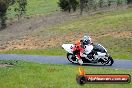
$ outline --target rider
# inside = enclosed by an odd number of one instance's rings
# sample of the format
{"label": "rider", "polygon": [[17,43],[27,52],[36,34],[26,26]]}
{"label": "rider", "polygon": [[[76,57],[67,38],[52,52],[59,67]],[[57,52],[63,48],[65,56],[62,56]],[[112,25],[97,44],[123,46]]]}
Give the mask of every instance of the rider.
{"label": "rider", "polygon": [[73,47],[73,54],[77,56],[76,57],[78,61],[78,62],[81,66],[83,63],[83,62],[81,58],[80,54],[84,53],[85,45],[91,44],[92,42],[91,43],[91,38],[88,36],[84,36],[79,42],[75,43],[75,47]]}

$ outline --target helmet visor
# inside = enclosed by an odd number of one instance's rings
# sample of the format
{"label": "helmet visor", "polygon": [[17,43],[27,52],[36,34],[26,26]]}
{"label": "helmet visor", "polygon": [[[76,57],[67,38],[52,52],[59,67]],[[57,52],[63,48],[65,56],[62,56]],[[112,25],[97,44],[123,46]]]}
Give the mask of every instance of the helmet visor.
{"label": "helmet visor", "polygon": [[90,40],[86,40],[82,43],[85,45],[86,45],[90,44]]}

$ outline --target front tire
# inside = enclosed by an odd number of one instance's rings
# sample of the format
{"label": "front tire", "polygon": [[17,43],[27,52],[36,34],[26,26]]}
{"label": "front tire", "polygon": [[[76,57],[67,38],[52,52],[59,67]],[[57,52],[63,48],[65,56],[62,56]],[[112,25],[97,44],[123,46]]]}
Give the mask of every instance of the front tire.
{"label": "front tire", "polygon": [[74,55],[70,53],[67,53],[67,59],[72,63],[76,63],[76,57],[74,57]]}

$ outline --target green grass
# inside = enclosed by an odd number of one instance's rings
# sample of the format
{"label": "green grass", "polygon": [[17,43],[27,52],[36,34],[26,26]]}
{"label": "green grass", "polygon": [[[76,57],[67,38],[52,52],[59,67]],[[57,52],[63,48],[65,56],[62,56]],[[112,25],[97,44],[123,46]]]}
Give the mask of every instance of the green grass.
{"label": "green grass", "polygon": [[[41,64],[28,62],[18,61],[16,65],[12,67],[8,67],[0,68],[0,88],[81,88],[101,88],[105,86],[107,88],[130,88],[132,87],[132,83],[128,84],[87,84],[83,86],[81,86],[77,84],[75,78],[76,80],[76,76],[78,73],[78,67],[80,66],[65,65],[61,65],[45,64]],[[132,75],[132,70],[118,70],[107,68],[100,68],[89,66],[84,66],[85,69],[87,74],[128,74]]]}
{"label": "green grass", "polygon": [[[26,8],[27,12],[26,10],[26,16],[37,15],[38,14],[42,14],[42,15],[51,13],[56,11],[59,10],[58,3],[57,5],[58,0],[27,0],[28,4],[27,5],[27,10]],[[10,11],[8,11],[8,17],[10,18],[14,18],[15,14],[16,16],[16,11],[15,13],[13,8],[17,6],[15,5],[14,5],[9,8],[13,9]]]}
{"label": "green grass", "polygon": [[28,0],[27,13],[28,15],[37,14],[41,14],[53,12],[59,9],[57,4],[58,0]]}
{"label": "green grass", "polygon": [[[132,32],[132,8],[125,10],[121,10],[112,12],[102,13],[96,14],[92,16],[83,16],[78,18],[71,21],[68,21],[54,26],[50,27],[47,29],[44,28],[34,33],[34,35],[44,36],[45,37],[49,36],[49,38],[56,35],[60,36],[60,41],[61,39],[62,43],[58,42],[58,45],[56,45],[57,47],[49,49],[43,50],[22,50],[13,50],[9,51],[1,52],[0,53],[4,53],[9,54],[7,53],[25,54],[29,54],[48,55],[64,55],[64,51],[61,49],[60,45],[63,43],[73,43],[76,41],[70,41],[63,39],[63,35],[64,36],[73,32],[75,33],[73,35],[69,35],[68,37],[72,36],[73,39],[78,37],[77,33],[87,34],[94,35],[96,39],[95,41],[96,43],[100,43],[105,47],[106,47],[113,58],[124,59],[132,59],[132,39],[130,35],[128,36],[130,37],[117,37],[115,36],[119,34],[113,35],[112,35],[110,33],[117,32]],[[101,35],[105,35],[103,34],[110,34],[105,36],[101,36]],[[59,45],[59,49],[58,47]],[[99,37],[101,38],[98,38]]]}
{"label": "green grass", "polygon": [[35,55],[39,55],[52,56],[62,56],[66,55],[66,52],[61,48],[52,48],[54,49],[51,48],[49,49],[38,49],[24,50],[25,49],[21,50],[12,50],[1,52],[0,53],[3,54],[22,54]]}

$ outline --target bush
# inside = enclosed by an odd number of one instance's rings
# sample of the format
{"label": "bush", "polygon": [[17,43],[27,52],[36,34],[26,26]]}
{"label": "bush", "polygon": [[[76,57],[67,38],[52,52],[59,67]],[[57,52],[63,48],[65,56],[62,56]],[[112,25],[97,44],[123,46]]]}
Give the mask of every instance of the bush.
{"label": "bush", "polygon": [[127,0],[128,5],[129,4],[132,3],[132,0]]}
{"label": "bush", "polygon": [[69,11],[70,13],[71,10],[76,11],[77,8],[79,4],[80,3],[76,0],[59,0],[58,4],[62,11]]}

